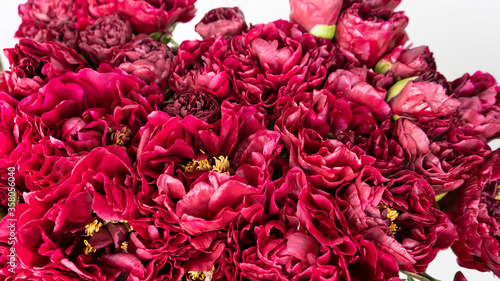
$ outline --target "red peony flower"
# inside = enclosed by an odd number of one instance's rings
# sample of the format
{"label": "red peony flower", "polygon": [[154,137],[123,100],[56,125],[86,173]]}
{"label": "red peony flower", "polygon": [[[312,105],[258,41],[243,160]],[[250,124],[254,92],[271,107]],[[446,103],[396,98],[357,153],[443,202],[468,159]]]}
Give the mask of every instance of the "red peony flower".
{"label": "red peony flower", "polygon": [[196,92],[203,91],[213,95],[220,100],[228,98],[234,99],[234,94],[228,71],[222,66],[222,62],[229,47],[227,39],[220,36],[216,37],[210,37],[202,41],[184,41],[180,46],[177,55],[174,59],[172,66],[172,74],[169,80],[169,85],[172,90],[177,93],[188,92]]}
{"label": "red peony flower", "polygon": [[174,57],[172,49],[166,45],[154,40],[151,38],[142,34],[137,36],[130,42],[117,49],[115,49],[113,55],[110,59],[110,64],[123,70],[140,78],[148,84],[153,83],[157,84],[161,90],[166,90],[171,71],[172,61]]}
{"label": "red peony flower", "polygon": [[[15,213],[17,217],[17,233],[16,252],[21,264],[35,276],[43,276],[48,273],[67,278],[84,277],[90,279],[114,280],[121,274],[143,278],[144,268],[132,249],[127,254],[125,246],[130,237],[130,230],[127,222],[122,221],[138,209],[131,197],[133,188],[137,183],[132,167],[132,163],[122,148],[96,148],[75,165],[71,174],[58,184],[46,189],[25,194],[24,202],[16,206]],[[7,243],[8,232],[2,232],[1,241]],[[5,227],[8,221],[4,219],[1,226]]]}
{"label": "red peony flower", "polygon": [[334,37],[337,21],[342,5],[342,1],[334,0],[336,1],[312,0],[290,0],[290,21],[297,23],[310,33],[318,37],[330,39]]}
{"label": "red peony flower", "polygon": [[231,8],[217,8],[209,11],[205,15],[201,20],[195,27],[195,30],[203,39],[220,34],[223,36],[234,36],[240,34],[244,31],[246,31],[247,27],[242,11],[237,7]]}
{"label": "red peony flower", "polygon": [[14,48],[6,49],[4,51],[9,61],[10,69],[3,73],[0,83],[0,90],[4,91],[19,100],[27,96],[36,92],[51,79],[61,76],[68,72],[76,72],[88,66],[87,62],[76,52],[72,49],[63,46],[54,42],[45,42],[41,43],[28,39],[21,39]]}
{"label": "red peony flower", "polygon": [[387,9],[382,8],[378,9],[371,9],[370,7],[360,4],[354,4],[342,14],[338,22],[337,31],[335,39],[340,46],[345,49],[354,54],[359,61],[371,68],[385,54],[393,50],[396,46],[403,45],[408,39],[404,30],[408,23],[408,19],[403,12],[393,12]]}
{"label": "red peony flower", "polygon": [[497,237],[500,232],[499,211],[500,209],[499,198],[500,160],[498,149],[489,155],[476,173],[459,188],[447,194],[444,198],[440,200],[439,204],[457,227],[458,235],[458,240],[453,244],[452,249],[457,256],[457,262],[461,266],[482,271],[492,271],[496,276],[500,276],[500,263],[498,257],[500,249],[499,243]]}
{"label": "red peony flower", "polygon": [[61,44],[76,50],[76,44],[78,33],[75,26],[77,5],[71,0],[42,0],[40,1],[28,1],[27,3],[19,5],[19,12],[22,22],[15,35],[16,38],[27,38],[39,42],[53,41]]}
{"label": "red peony flower", "polygon": [[488,141],[500,136],[500,125],[498,122],[498,117],[500,112],[499,99],[500,88],[493,77],[488,73],[477,72],[472,75],[466,74],[452,82],[453,91],[460,101],[459,115],[466,126],[471,128],[482,138]]}
{"label": "red peony flower", "polygon": [[130,23],[117,14],[111,14],[98,19],[91,25],[87,26],[87,28],[80,32],[80,36],[78,42],[78,46],[81,51],[91,59],[94,63],[98,64],[110,60],[114,51],[120,48],[132,39],[132,29]]}

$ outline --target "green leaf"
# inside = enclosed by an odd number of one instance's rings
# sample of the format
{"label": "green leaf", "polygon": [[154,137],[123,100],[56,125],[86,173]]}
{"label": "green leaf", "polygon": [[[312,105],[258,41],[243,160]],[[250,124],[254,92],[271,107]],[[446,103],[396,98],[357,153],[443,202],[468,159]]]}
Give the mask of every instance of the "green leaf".
{"label": "green leaf", "polygon": [[336,25],[330,25],[332,26],[326,25],[316,25],[311,29],[309,33],[317,37],[329,39],[333,39],[333,38],[335,35],[336,29]]}
{"label": "green leaf", "polygon": [[446,196],[447,193],[445,193],[443,194],[437,195],[436,198],[436,202],[437,202],[443,198],[445,196]]}

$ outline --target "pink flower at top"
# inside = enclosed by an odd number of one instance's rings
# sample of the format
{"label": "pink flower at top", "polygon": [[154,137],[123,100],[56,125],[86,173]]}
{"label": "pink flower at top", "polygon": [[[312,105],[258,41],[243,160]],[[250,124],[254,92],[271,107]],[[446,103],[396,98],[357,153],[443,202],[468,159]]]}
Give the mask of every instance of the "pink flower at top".
{"label": "pink flower at top", "polygon": [[342,0],[290,0],[290,20],[297,23],[312,34],[318,37],[329,38],[333,38],[337,21],[342,5]]}
{"label": "pink flower at top", "polygon": [[335,39],[342,48],[352,53],[362,63],[372,68],[381,56],[393,50],[396,46],[404,44],[409,39],[404,30],[408,24],[408,19],[403,12],[394,12],[385,8],[373,9],[361,4],[355,4],[343,13],[338,22]]}
{"label": "pink flower at top", "polygon": [[237,6],[232,8],[219,8],[211,10],[205,14],[201,21],[195,26],[195,31],[204,39],[208,37],[214,36],[219,33],[225,36],[233,36],[239,34],[243,31],[247,29],[247,27],[244,16],[241,10]]}

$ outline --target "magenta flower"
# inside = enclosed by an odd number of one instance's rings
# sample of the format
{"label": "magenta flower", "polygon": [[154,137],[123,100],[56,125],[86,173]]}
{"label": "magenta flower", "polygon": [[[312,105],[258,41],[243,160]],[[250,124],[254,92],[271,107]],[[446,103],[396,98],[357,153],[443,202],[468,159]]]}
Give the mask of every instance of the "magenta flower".
{"label": "magenta flower", "polygon": [[408,23],[408,19],[403,12],[395,12],[385,9],[372,9],[361,4],[355,4],[345,11],[339,19],[335,39],[340,46],[353,54],[361,63],[365,64],[370,68],[374,66],[381,56],[389,52],[399,45],[404,45],[408,38],[404,30]]}
{"label": "magenta flower", "polygon": [[53,41],[73,49],[77,48],[76,42],[78,38],[78,33],[75,26],[77,7],[73,0],[42,0],[40,1],[28,1],[27,3],[19,5],[19,12],[22,22],[15,35],[16,38],[27,38],[39,42]]}
{"label": "magenta flower", "polygon": [[290,0],[290,21],[297,23],[309,32],[315,36],[330,39],[334,37],[336,28],[337,21],[342,5],[342,1],[336,0],[332,1],[320,0]]}
{"label": "magenta flower", "polygon": [[433,82],[408,81],[407,83],[397,95],[393,97],[389,97],[388,101],[392,109],[393,114],[406,117],[412,117],[414,118],[423,116],[432,117],[440,117],[454,112],[460,105],[460,101],[447,94],[447,90],[442,86]]}
{"label": "magenta flower", "polygon": [[210,37],[201,41],[184,41],[179,47],[178,52],[173,61],[169,83],[170,88],[176,93],[189,92],[197,92],[202,91],[211,94],[221,100],[235,95],[233,89],[229,73],[222,65],[224,59],[229,48],[229,41],[221,36]]}
{"label": "magenta flower", "polygon": [[459,114],[465,126],[471,128],[482,138],[486,140],[492,140],[500,135],[500,123],[497,121],[500,113],[500,101],[499,97],[500,89],[496,81],[490,74],[484,73],[478,71],[472,75],[466,74],[460,78],[452,82],[453,91],[458,97],[460,101]]}
{"label": "magenta flower", "polygon": [[223,36],[234,36],[240,34],[247,29],[247,27],[244,16],[241,10],[237,6],[232,8],[217,8],[209,11],[205,15],[201,20],[195,27],[195,30],[203,39],[220,34]]}
{"label": "magenta flower", "polygon": [[110,14],[97,20],[91,25],[87,26],[87,28],[80,32],[80,37],[78,41],[78,46],[81,51],[91,59],[94,63],[98,64],[106,61],[110,59],[114,51],[120,48],[132,39],[132,29],[129,22],[117,14]]}
{"label": "magenta flower", "polygon": [[17,45],[13,48],[4,49],[10,64],[10,69],[2,73],[2,78],[0,82],[0,89],[8,93],[19,100],[27,96],[36,92],[51,79],[61,76],[68,72],[76,72],[88,66],[87,62],[74,50],[63,46],[55,42],[38,42],[28,39],[21,39]]}
{"label": "magenta flower", "polygon": [[142,79],[148,84],[153,83],[157,84],[161,90],[167,90],[168,79],[171,73],[172,62],[174,55],[171,48],[166,45],[154,40],[151,38],[143,34],[137,36],[130,42],[115,50],[110,60],[110,64],[119,68]]}
{"label": "magenta flower", "polygon": [[500,209],[499,200],[499,169],[500,159],[498,150],[492,153],[484,162],[477,173],[469,179],[459,188],[447,194],[439,203],[457,227],[459,238],[451,248],[457,256],[457,262],[461,266],[482,271],[492,271],[496,276],[500,276],[500,263],[498,256],[500,249],[499,243],[497,237],[500,232],[500,224],[498,214]]}
{"label": "magenta flower", "polygon": [[404,50],[402,46],[397,46],[391,53],[384,56],[378,61],[374,68],[376,72],[385,74],[391,76],[395,79],[405,79],[414,76],[418,76],[426,72],[436,70],[436,65],[432,53],[427,46],[421,46],[413,48],[408,47]]}

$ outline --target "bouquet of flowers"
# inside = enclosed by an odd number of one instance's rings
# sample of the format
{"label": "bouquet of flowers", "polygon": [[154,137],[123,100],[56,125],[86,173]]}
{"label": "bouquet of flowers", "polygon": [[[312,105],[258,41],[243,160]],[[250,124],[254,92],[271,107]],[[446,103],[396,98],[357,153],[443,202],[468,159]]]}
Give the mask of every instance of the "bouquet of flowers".
{"label": "bouquet of flowers", "polygon": [[[207,13],[195,28],[203,39],[175,43],[171,35],[176,23],[190,21],[195,15],[195,0],[29,0],[18,7],[22,22],[16,34],[19,44],[4,51],[11,66],[0,74],[0,280],[327,280],[400,281],[403,272],[408,280],[435,280],[424,271],[440,250],[451,248],[461,266],[500,275],[500,151],[491,149],[487,142],[500,136],[500,87],[489,73],[478,72],[450,81],[437,70],[433,55],[427,46],[412,46],[405,31],[409,18],[394,10],[402,0],[290,0],[290,19],[254,25],[247,22],[239,7],[217,8]],[[454,280],[467,280],[459,271]]]}

